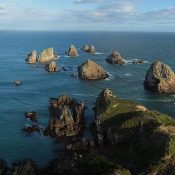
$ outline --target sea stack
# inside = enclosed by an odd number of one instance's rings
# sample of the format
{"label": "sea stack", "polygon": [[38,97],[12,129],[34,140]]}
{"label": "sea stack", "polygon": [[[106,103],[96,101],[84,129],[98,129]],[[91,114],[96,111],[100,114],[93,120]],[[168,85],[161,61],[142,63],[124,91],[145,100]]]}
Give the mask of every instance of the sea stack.
{"label": "sea stack", "polygon": [[73,57],[79,56],[78,55],[78,53],[76,47],[73,45],[71,45],[68,52],[68,56]]}
{"label": "sea stack", "polygon": [[36,50],[31,51],[27,56],[26,61],[28,64],[33,64],[37,62],[37,54]]}
{"label": "sea stack", "polygon": [[121,56],[119,52],[115,51],[105,60],[109,63],[112,64],[123,64],[126,62],[123,61]]}
{"label": "sea stack", "polygon": [[45,62],[55,60],[57,56],[56,53],[55,53],[53,48],[46,48],[48,49],[44,49],[39,55],[38,58],[38,62]]}
{"label": "sea stack", "polygon": [[50,100],[50,110],[51,116],[48,128],[46,132],[50,135],[54,137],[70,136],[74,136],[78,134],[84,127],[84,117],[85,107],[84,103],[77,103],[77,101],[72,98],[68,96],[63,95],[57,98],[54,98]]}
{"label": "sea stack", "polygon": [[108,75],[106,72],[101,66],[90,60],[88,60],[82,64],[78,69],[79,76],[81,79],[90,80],[94,80],[105,79],[109,76]]}
{"label": "sea stack", "polygon": [[85,45],[82,49],[84,51],[91,54],[95,54],[96,52],[95,46],[94,45],[90,45],[89,47],[89,45]]}
{"label": "sea stack", "polygon": [[167,65],[161,62],[161,61],[157,61],[153,63],[148,71],[147,71],[144,83],[145,88],[152,91],[155,91],[161,94],[174,94],[175,92],[175,75],[171,68]]}
{"label": "sea stack", "polygon": [[58,68],[55,61],[53,61],[45,65],[45,70],[49,72],[57,72],[58,70]]}

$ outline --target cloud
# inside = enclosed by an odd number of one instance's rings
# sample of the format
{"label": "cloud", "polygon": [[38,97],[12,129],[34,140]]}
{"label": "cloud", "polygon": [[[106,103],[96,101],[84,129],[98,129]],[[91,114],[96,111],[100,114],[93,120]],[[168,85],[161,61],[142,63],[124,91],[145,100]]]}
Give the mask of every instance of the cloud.
{"label": "cloud", "polygon": [[6,13],[7,11],[5,7],[4,6],[0,6],[0,13],[1,15]]}

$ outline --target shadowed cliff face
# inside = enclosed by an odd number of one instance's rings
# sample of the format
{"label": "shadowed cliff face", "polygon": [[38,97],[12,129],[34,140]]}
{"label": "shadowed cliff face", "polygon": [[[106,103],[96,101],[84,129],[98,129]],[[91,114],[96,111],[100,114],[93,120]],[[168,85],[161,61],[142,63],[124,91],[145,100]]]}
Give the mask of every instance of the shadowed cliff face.
{"label": "shadowed cliff face", "polygon": [[[174,165],[173,160],[174,162],[175,150],[175,121],[166,115],[162,114],[158,112],[149,110],[142,106],[131,101],[119,99],[113,95],[113,93],[108,89],[103,91],[102,91],[97,99],[96,104],[95,110],[96,114],[96,136],[99,146],[107,150],[107,154],[106,156],[115,161],[120,162],[123,167],[130,169],[133,174],[138,174],[142,172],[146,174],[161,174],[164,172],[168,171],[168,169]],[[166,167],[161,165],[166,163]]]}

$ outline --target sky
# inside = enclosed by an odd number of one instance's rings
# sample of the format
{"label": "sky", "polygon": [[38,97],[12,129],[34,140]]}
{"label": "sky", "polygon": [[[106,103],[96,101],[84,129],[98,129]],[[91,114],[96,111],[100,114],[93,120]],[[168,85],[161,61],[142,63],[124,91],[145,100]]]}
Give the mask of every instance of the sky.
{"label": "sky", "polygon": [[171,32],[175,32],[175,0],[0,0],[0,30],[40,30],[77,31],[154,31]]}

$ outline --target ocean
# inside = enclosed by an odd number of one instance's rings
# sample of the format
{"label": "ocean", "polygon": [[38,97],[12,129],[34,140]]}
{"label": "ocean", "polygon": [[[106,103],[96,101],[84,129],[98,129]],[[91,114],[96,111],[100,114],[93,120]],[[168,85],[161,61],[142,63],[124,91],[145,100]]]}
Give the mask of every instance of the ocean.
{"label": "ocean", "polygon": [[[175,33],[160,33],[128,32],[52,32],[30,31],[0,31],[0,159],[4,159],[10,164],[16,160],[29,159],[33,159],[39,166],[43,166],[58,155],[63,145],[56,143],[55,139],[44,136],[39,133],[26,134],[21,129],[27,124],[31,124],[30,121],[25,119],[24,113],[28,111],[37,111],[40,126],[46,128],[49,120],[49,99],[64,94],[71,96],[85,103],[88,108],[86,112],[86,120],[87,124],[92,123],[94,116],[92,109],[95,103],[96,98],[101,91],[105,88],[109,88],[115,92],[118,97],[130,99],[142,104],[151,109],[157,110],[175,117],[175,96],[171,95],[160,95],[145,90],[143,84],[146,72],[154,61],[158,59],[171,66],[172,69],[175,70]],[[53,47],[59,56],[56,61],[59,67],[63,66],[68,70],[55,73],[49,73],[44,70],[44,64],[36,64],[32,65],[26,64],[25,60],[27,55],[30,51],[35,49],[39,52],[47,47]],[[106,80],[92,81],[81,80],[70,75],[78,69],[76,68],[88,59],[90,59],[101,65],[110,74],[110,78]],[[104,60],[116,49],[128,63],[124,65],[110,65]],[[95,45],[97,51],[97,55],[90,55],[81,51],[81,48],[86,44],[90,44]],[[75,58],[66,57],[67,50],[72,43],[78,48],[79,56]],[[145,59],[145,64],[133,64],[129,63],[134,59]],[[14,80],[22,80],[22,86],[15,86],[13,83]],[[86,137],[90,137],[90,135],[85,133]]]}

